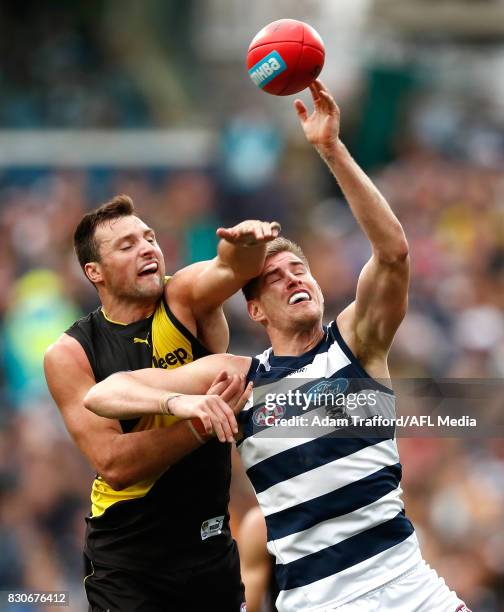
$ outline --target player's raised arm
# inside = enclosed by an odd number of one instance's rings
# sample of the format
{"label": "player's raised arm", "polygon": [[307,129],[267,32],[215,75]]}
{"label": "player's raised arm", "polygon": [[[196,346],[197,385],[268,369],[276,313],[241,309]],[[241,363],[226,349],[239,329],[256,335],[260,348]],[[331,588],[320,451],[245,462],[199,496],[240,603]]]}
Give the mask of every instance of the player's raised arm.
{"label": "player's raised arm", "polygon": [[225,300],[241,289],[247,281],[259,274],[264,262],[266,244],[278,236],[280,231],[280,225],[276,222],[264,222],[257,220],[248,220],[230,228],[219,228],[216,233],[221,239],[219,243],[217,256],[211,260],[193,264],[176,273],[168,286],[168,296],[175,296],[177,300],[184,299],[196,315],[204,314],[221,306]]}
{"label": "player's raised arm", "polygon": [[302,101],[295,100],[296,110],[308,141],[312,143],[327,165],[339,184],[354,216],[370,241],[372,249],[372,256],[363,269],[359,278],[355,302],[340,315],[338,322],[342,328],[348,327],[355,340],[355,345],[363,351],[370,351],[378,355],[386,355],[396,331],[405,314],[407,307],[407,292],[409,281],[409,268],[408,245],[402,226],[379,190],[353,159],[339,137],[340,111],[330,93],[318,79],[310,87],[315,109],[310,116]]}

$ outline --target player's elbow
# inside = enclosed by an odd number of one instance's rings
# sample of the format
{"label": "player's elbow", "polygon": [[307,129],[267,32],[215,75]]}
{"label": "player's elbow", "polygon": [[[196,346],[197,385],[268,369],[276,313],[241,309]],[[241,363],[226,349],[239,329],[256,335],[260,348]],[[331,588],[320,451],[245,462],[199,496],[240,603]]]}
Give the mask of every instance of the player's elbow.
{"label": "player's elbow", "polygon": [[101,477],[113,490],[117,491],[121,491],[135,483],[129,480],[126,474],[122,473],[114,468],[109,468],[105,467],[99,472]]}
{"label": "player's elbow", "polygon": [[110,387],[110,382],[101,381],[90,388],[84,397],[83,404],[86,409],[100,416],[111,418],[118,418],[113,409],[113,398],[115,395],[114,389]]}
{"label": "player's elbow", "polygon": [[409,252],[409,246],[405,236],[403,235],[398,237],[397,240],[391,241],[386,248],[380,249],[375,253],[378,259],[381,263],[392,264],[399,264],[404,263],[408,260]]}
{"label": "player's elbow", "polygon": [[121,491],[131,486],[137,482],[124,466],[119,465],[111,450],[108,455],[104,456],[96,467],[98,473],[105,482],[115,491]]}
{"label": "player's elbow", "polygon": [[88,410],[103,417],[102,406],[102,398],[101,393],[99,389],[99,385],[95,385],[90,388],[84,397],[83,402],[84,407]]}
{"label": "player's elbow", "polygon": [[129,482],[125,477],[121,477],[121,475],[113,472],[108,472],[101,476],[114,491],[121,491],[127,488],[133,484],[133,482]]}

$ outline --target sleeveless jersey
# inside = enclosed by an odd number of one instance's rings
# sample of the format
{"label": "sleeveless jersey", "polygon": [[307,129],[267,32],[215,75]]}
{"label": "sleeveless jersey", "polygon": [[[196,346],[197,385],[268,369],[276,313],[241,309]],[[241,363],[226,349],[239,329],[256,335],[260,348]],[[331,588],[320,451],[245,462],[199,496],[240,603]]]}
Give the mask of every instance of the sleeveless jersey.
{"label": "sleeveless jersey", "polygon": [[[227,552],[233,546],[229,528],[228,502],[231,470],[230,445],[214,440],[210,441],[167,469],[161,476],[150,478],[118,491],[113,489],[97,474],[92,486],[91,499],[91,513],[87,520],[85,553],[91,560],[104,565],[135,571],[155,571],[160,578],[165,574],[207,563]],[[97,382],[116,372],[150,367],[177,368],[209,353],[189,331],[177,320],[163,298],[152,315],[148,318],[125,325],[108,320],[100,308],[75,323],[65,332],[77,340],[85,351]],[[161,415],[148,415],[137,419],[120,421],[124,433],[171,426],[177,417]]]}
{"label": "sleeveless jersey", "polygon": [[[299,357],[276,357],[271,348],[252,360],[248,378],[254,381],[253,396],[240,414],[243,436],[238,449],[266,519],[269,552],[276,557],[275,571],[279,594],[276,604],[280,611],[332,609],[388,582],[422,560],[412,524],[405,516],[400,483],[401,472],[394,428],[357,427],[354,418],[363,419],[378,415],[391,419],[395,416],[395,397],[390,389],[369,377],[340,335],[334,320],[325,330],[325,336],[317,346]],[[305,397],[326,397],[308,410],[294,401],[287,405],[283,396],[288,389],[306,393]],[[346,404],[335,407],[328,400],[330,390],[335,398],[340,393]],[[367,400],[358,409],[350,402],[351,392]],[[327,424],[327,416],[342,418]]]}

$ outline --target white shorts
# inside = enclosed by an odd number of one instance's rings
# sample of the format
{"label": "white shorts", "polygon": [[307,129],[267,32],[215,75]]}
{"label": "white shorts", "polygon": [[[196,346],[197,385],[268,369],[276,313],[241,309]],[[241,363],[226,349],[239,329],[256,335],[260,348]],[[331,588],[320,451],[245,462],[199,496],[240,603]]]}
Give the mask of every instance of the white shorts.
{"label": "white shorts", "polygon": [[470,612],[469,608],[457,597],[456,593],[450,590],[443,579],[423,561],[410,570],[378,588],[361,596],[354,600],[332,609],[340,612]]}

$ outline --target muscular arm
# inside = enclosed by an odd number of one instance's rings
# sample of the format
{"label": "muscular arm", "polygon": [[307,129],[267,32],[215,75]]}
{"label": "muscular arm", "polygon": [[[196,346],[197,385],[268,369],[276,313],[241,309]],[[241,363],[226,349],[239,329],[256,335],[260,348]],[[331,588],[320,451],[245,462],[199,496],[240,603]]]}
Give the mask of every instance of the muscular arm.
{"label": "muscular arm", "polygon": [[409,277],[408,245],[401,225],[385,199],[370,179],[353,159],[339,138],[339,109],[325,87],[318,80],[310,87],[315,107],[314,111],[310,117],[303,103],[296,100],[296,108],[307,138],[315,147],[339,184],[354,216],[371,243],[372,255],[360,274],[355,301],[337,318],[343,334],[348,337],[359,357],[369,358],[386,356],[396,331],[406,312]]}
{"label": "muscular arm", "polygon": [[166,299],[174,313],[203,343],[210,350],[215,353],[227,351],[229,333],[222,309],[223,303],[246,284],[248,280],[260,274],[264,261],[266,244],[278,235],[279,227],[277,223],[254,221],[245,221],[232,228],[220,228],[217,233],[221,238],[219,243],[217,256],[212,260],[195,263],[177,272],[166,286]]}
{"label": "muscular arm", "polygon": [[197,448],[199,443],[183,421],[168,428],[154,429],[139,432],[123,433],[119,421],[97,416],[84,407],[84,398],[95,383],[94,377],[86,355],[78,342],[64,334],[47,352],[44,359],[44,366],[46,378],[50,392],[59,408],[67,428],[79,448],[87,458],[92,466],[112,488],[119,490],[145,479],[155,477],[161,474],[172,465]]}
{"label": "muscular arm", "polygon": [[253,507],[245,516],[239,530],[238,537],[242,580],[245,586],[245,592],[248,612],[260,612],[271,577],[272,571],[272,559],[266,548],[267,536],[264,516],[258,507]]}
{"label": "muscular arm", "polygon": [[238,374],[246,374],[250,366],[251,358],[220,354],[202,358],[181,367],[169,370],[150,368],[114,374],[93,386],[87,393],[84,399],[84,407],[102,416],[110,418],[132,418],[150,414],[161,414],[161,402],[167,391],[190,395],[201,395],[205,393],[219,373],[224,369],[229,375]]}

